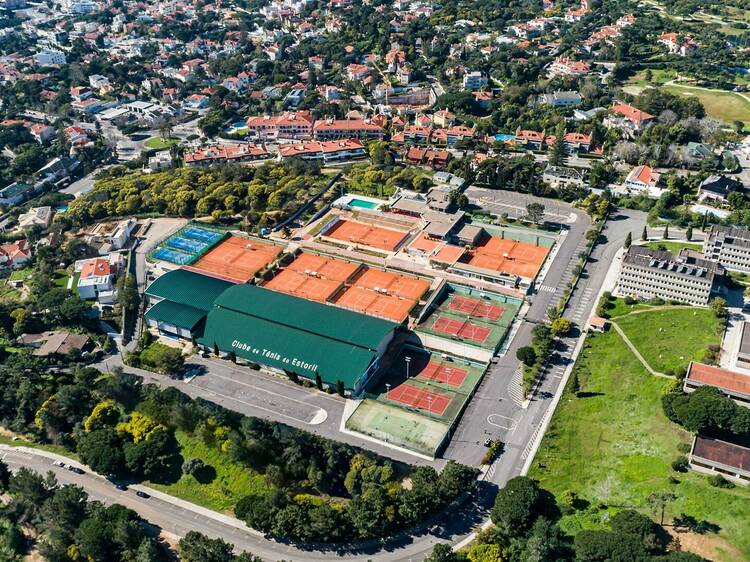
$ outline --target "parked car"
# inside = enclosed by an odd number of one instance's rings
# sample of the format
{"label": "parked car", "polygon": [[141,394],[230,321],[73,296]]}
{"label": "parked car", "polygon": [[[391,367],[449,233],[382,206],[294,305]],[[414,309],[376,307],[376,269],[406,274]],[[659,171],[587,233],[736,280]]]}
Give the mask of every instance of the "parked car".
{"label": "parked car", "polygon": [[136,490],[136,495],[141,498],[146,499],[150,498],[150,496],[148,493],[138,490],[137,492]]}

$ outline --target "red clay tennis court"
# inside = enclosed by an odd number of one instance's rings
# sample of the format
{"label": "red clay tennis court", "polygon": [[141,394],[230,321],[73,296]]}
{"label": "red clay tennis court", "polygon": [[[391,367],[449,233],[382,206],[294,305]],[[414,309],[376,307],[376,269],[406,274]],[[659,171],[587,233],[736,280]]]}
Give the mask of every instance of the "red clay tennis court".
{"label": "red clay tennis court", "polygon": [[432,361],[430,361],[419,373],[417,377],[432,381],[445,383],[455,387],[460,387],[464,380],[468,374],[467,370]]}
{"label": "red clay tennis court", "polygon": [[446,316],[439,316],[432,325],[432,329],[438,332],[455,336],[468,341],[483,342],[487,339],[491,331],[489,328],[477,325],[470,322],[451,318]]}
{"label": "red clay tennis court", "polygon": [[287,269],[300,272],[314,272],[318,276],[342,282],[348,281],[361,266],[360,264],[354,263],[309,253],[303,252],[297,256],[293,262],[287,266]]}
{"label": "red clay tennis court", "polygon": [[398,322],[402,322],[407,318],[409,313],[416,303],[416,301],[402,299],[392,295],[382,294],[372,290],[357,286],[348,287],[334,302],[339,306],[360,312],[370,315],[388,319]]}
{"label": "red clay tennis court", "polygon": [[327,302],[341,287],[343,283],[337,280],[322,278],[309,274],[299,272],[288,269],[284,269],[268,282],[263,285],[263,287],[269,289],[285,293],[318,302]]}
{"label": "red clay tennis court", "polygon": [[280,247],[250,239],[234,236],[230,236],[208,252],[192,265],[193,268],[237,282],[244,283],[252,279],[255,274],[273,261],[283,251]]}
{"label": "red clay tennis court", "polygon": [[443,415],[451,401],[451,398],[438,394],[406,384],[402,384],[387,392],[386,397],[390,400],[412,406],[439,415]]}
{"label": "red clay tennis court", "polygon": [[497,320],[501,318],[505,309],[500,306],[490,304],[483,300],[474,298],[457,295],[452,298],[448,305],[448,309],[457,311],[473,317],[484,318],[492,320]]}
{"label": "red clay tennis court", "polygon": [[533,279],[536,275],[544,262],[549,251],[549,248],[512,240],[491,237],[483,244],[475,248],[469,255],[467,263],[472,266]]}
{"label": "red clay tennis court", "polygon": [[417,302],[429,289],[431,283],[423,279],[371,268],[367,268],[362,273],[352,280],[352,285],[383,292]]}
{"label": "red clay tennis court", "polygon": [[359,244],[388,251],[394,251],[406,236],[406,232],[397,231],[350,220],[341,219],[324,235],[331,238],[354,244]]}

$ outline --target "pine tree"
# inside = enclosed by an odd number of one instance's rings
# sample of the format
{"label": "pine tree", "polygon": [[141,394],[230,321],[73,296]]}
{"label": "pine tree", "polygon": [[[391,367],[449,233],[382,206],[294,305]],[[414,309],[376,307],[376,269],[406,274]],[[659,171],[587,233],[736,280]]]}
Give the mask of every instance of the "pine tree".
{"label": "pine tree", "polygon": [[315,383],[318,390],[322,390],[323,389],[322,380],[320,374],[316,372],[315,377]]}
{"label": "pine tree", "polygon": [[663,236],[663,239],[666,240],[669,238],[669,232],[668,225],[669,224],[665,225]]}
{"label": "pine tree", "polygon": [[693,232],[692,225],[689,225],[686,230],[686,232],[685,236],[687,241],[690,241],[692,238]]}
{"label": "pine tree", "polygon": [[641,239],[642,241],[646,241],[648,239],[647,228],[645,225],[642,232]]}
{"label": "pine tree", "polygon": [[624,247],[626,250],[629,249],[632,243],[632,236],[630,232],[628,232],[624,243]]}
{"label": "pine tree", "polygon": [[219,355],[219,348],[216,342],[214,342],[214,346],[213,349],[214,355],[218,357]]}

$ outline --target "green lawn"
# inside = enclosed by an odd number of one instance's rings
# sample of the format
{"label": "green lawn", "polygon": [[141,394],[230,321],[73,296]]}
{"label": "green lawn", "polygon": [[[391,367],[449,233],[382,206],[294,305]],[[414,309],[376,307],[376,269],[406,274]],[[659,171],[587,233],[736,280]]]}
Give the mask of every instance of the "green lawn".
{"label": "green lawn", "polygon": [[163,139],[160,137],[152,137],[145,142],[145,146],[150,149],[157,150],[164,150],[169,148],[179,143],[180,139],[176,137],[171,137],[168,139]]}
{"label": "green lawn", "polygon": [[0,286],[0,301],[15,301],[20,300],[21,295],[19,291],[6,283],[2,283]]}
{"label": "green lawn", "polygon": [[660,395],[666,380],[649,376],[615,331],[604,334],[589,336],[576,365],[582,394],[578,399],[566,390],[530,472],[530,476],[540,480],[542,486],[557,495],[569,489],[589,503],[588,507],[563,517],[560,527],[572,536],[582,529],[606,527],[606,521],[613,512],[625,508],[635,508],[655,517],[645,500],[653,491],[672,491],[678,498],[667,507],[667,519],[684,513],[720,526],[719,537],[709,536],[714,542],[713,559],[722,562],[735,562],[744,558],[727,543],[750,554],[750,489],[739,487],[727,490],[711,487],[706,477],[695,473],[678,474],[671,471],[670,464],[679,454],[678,443],[689,443],[692,436],[667,420],[662,411]]}
{"label": "green lawn", "polygon": [[720,344],[723,329],[719,320],[711,310],[699,308],[660,307],[654,310],[620,317],[616,321],[628,337],[652,368],[660,372],[675,371],[686,368],[691,360],[702,360],[709,344]]}
{"label": "green lawn", "polygon": [[266,495],[270,489],[264,476],[232,461],[227,454],[206,445],[198,439],[183,432],[177,430],[176,437],[181,447],[181,454],[184,459],[199,458],[215,471],[215,475],[208,474],[203,484],[191,475],[182,475],[177,482],[170,484],[162,484],[148,483],[154,488],[213,510],[233,514],[233,507],[238,500],[247,495]]}
{"label": "green lawn", "polygon": [[613,319],[619,316],[627,314],[634,311],[651,309],[656,308],[644,302],[637,302],[636,304],[630,305],[625,304],[624,299],[620,297],[609,300],[609,307],[607,310],[609,317]]}
{"label": "green lawn", "polygon": [[651,81],[646,81],[645,76],[645,70],[639,71],[627,81],[628,85],[640,86],[644,87],[650,85],[660,85],[675,79],[677,75],[676,71],[672,70],[656,69],[651,69],[652,74]]}
{"label": "green lawn", "polygon": [[730,124],[737,120],[745,122],[746,126],[750,125],[750,102],[735,93],[721,91],[693,89],[675,85],[663,87],[669,92],[679,95],[697,97],[703,104],[708,116],[724,121]]}
{"label": "green lawn", "polygon": [[23,281],[33,273],[33,269],[29,267],[18,269],[11,273],[9,279],[12,281]]}
{"label": "green lawn", "polygon": [[647,243],[646,246],[651,249],[660,250],[663,248],[672,253],[678,254],[684,247],[693,250],[702,251],[703,245],[700,243],[696,243],[684,241],[678,241],[664,240],[662,241],[655,241]]}
{"label": "green lawn", "polygon": [[64,271],[56,271],[54,276],[53,283],[56,287],[67,288],[68,282],[70,276],[69,276],[68,272]]}

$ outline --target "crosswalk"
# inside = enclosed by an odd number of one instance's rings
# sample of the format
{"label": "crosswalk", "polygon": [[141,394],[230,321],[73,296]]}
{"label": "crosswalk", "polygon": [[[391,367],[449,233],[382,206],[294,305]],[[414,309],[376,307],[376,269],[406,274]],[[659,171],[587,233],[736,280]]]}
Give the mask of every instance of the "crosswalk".
{"label": "crosswalk", "polygon": [[571,321],[577,324],[580,324],[582,320],[587,320],[584,317],[588,308],[589,303],[591,299],[594,295],[593,288],[586,288],[583,292],[579,301],[571,317]]}
{"label": "crosswalk", "polygon": [[525,399],[523,394],[522,385],[523,379],[522,368],[519,364],[519,366],[514,373],[512,378],[508,386],[508,394],[511,399],[516,405],[521,406]]}
{"label": "crosswalk", "polygon": [[546,285],[542,285],[538,287],[538,292],[546,292],[553,293],[556,291],[556,287],[554,287]]}

